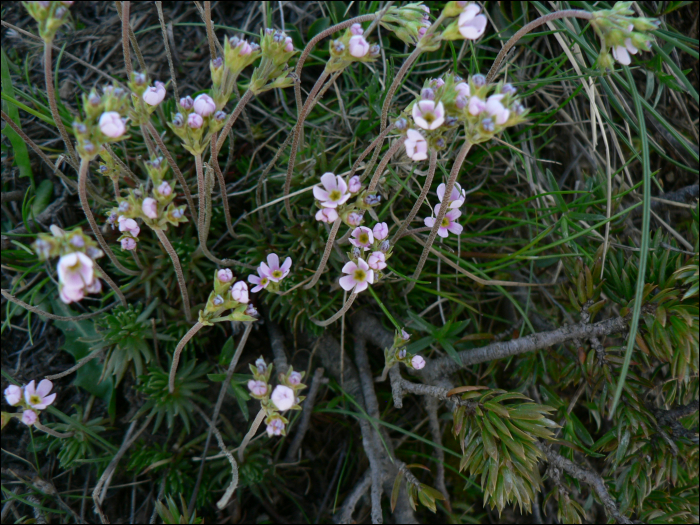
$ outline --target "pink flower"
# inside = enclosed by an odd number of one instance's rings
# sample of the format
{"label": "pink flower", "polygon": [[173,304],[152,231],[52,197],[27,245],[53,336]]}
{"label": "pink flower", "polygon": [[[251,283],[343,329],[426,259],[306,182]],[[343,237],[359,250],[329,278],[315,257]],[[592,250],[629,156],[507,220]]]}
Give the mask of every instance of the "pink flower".
{"label": "pink flower", "polygon": [[196,114],[204,117],[208,116],[212,114],[216,111],[216,105],[213,99],[209,95],[205,94],[200,94],[195,98],[193,107]]}
{"label": "pink flower", "polygon": [[5,398],[8,404],[13,406],[19,403],[22,397],[22,388],[18,386],[14,385],[9,385],[4,391]]}
{"label": "pink flower", "polygon": [[339,283],[344,290],[349,291],[354,288],[353,293],[359,293],[368,287],[368,283],[370,284],[374,282],[374,272],[364,260],[360,258],[356,264],[351,261],[345,264],[341,271],[347,275],[340,278]]}
{"label": "pink flower", "polygon": [[262,273],[262,269],[258,266],[258,276],[251,274],[248,277],[248,282],[257,285],[250,291],[255,294],[268,286],[270,282],[268,276]]}
{"label": "pink flower", "polygon": [[96,280],[94,273],[94,263],[88,256],[81,252],[75,252],[62,256],[59,260],[57,267],[62,300],[67,303],[81,300],[83,296],[83,289],[94,284]]}
{"label": "pink flower", "polygon": [[192,97],[188,95],[188,96],[184,97],[180,99],[180,105],[183,109],[188,110],[192,108],[194,103]]}
{"label": "pink flower", "polygon": [[121,248],[124,250],[130,251],[135,249],[137,244],[134,238],[130,237],[126,237],[122,239],[121,238],[120,244],[121,242]]}
{"label": "pink flower", "polygon": [[374,238],[379,241],[383,240],[388,236],[389,230],[386,222],[378,223],[374,226],[373,230]]}
{"label": "pink flower", "polygon": [[151,106],[156,106],[160,104],[164,99],[166,94],[166,90],[164,85],[162,82],[156,81],[154,86],[148,87],[142,96],[145,103]]}
{"label": "pink flower", "polygon": [[31,426],[37,421],[38,417],[36,413],[32,410],[24,410],[21,419],[24,424],[28,426]]}
{"label": "pink flower", "polygon": [[77,302],[81,301],[84,297],[84,289],[80,288],[70,288],[59,286],[59,294],[60,298],[65,304],[69,304],[73,302]]}
{"label": "pink flower", "polygon": [[403,328],[401,331],[401,336],[404,341],[408,341],[410,338],[410,334],[408,334]]}
{"label": "pink flower", "polygon": [[203,117],[196,113],[192,113],[188,115],[187,122],[188,126],[192,129],[198,129],[202,127],[203,123]]}
{"label": "pink flower", "polygon": [[301,382],[302,377],[300,373],[295,371],[290,374],[290,375],[288,379],[289,384],[294,385],[299,385]]}
{"label": "pink flower", "polygon": [[110,111],[102,114],[99,120],[99,126],[102,133],[109,138],[119,138],[125,133],[126,129],[125,125],[118,112]]}
{"label": "pink flower", "polygon": [[314,196],[320,202],[321,206],[328,208],[334,208],[345,203],[351,196],[347,191],[349,187],[342,178],[330,172],[326,172],[321,178],[321,183],[323,187],[319,185],[314,186],[313,190]]}
{"label": "pink flower", "polygon": [[[449,200],[449,204],[448,208],[459,208],[464,202],[466,198],[466,193],[456,181],[452,191]],[[443,202],[446,186],[443,182],[438,186],[437,193],[438,197],[441,203]]]}
{"label": "pink flower", "polygon": [[264,381],[254,380],[250,379],[247,386],[252,394],[258,396],[264,396],[267,392],[267,385]]}
{"label": "pink flower", "polygon": [[286,386],[282,385],[277,385],[274,390],[271,396],[272,401],[279,411],[285,411],[291,408],[295,403],[295,396],[294,391],[290,388]]}
{"label": "pink flower", "polygon": [[350,27],[350,32],[354,35],[362,35],[363,33],[363,29],[361,25],[362,24],[356,23]]}
{"label": "pink flower", "polygon": [[498,125],[502,125],[506,123],[511,112],[502,104],[501,99],[506,95],[500,94],[489,96],[485,106],[485,111],[492,116]]}
{"label": "pink flower", "polygon": [[348,182],[348,191],[353,194],[358,193],[361,189],[362,188],[361,183],[359,176],[353,176]]}
{"label": "pink flower", "polygon": [[368,266],[374,270],[380,271],[388,267],[385,261],[386,257],[384,253],[380,251],[374,251],[370,256],[368,260]]}
{"label": "pink flower", "polygon": [[119,216],[118,218],[119,230],[122,232],[127,232],[134,237],[138,237],[140,230],[139,226],[134,219],[127,218],[124,216]]}
{"label": "pink flower", "polygon": [[348,225],[353,226],[359,226],[361,222],[363,217],[362,214],[356,213],[358,212],[351,212],[347,217],[346,221]]}
{"label": "pink flower", "polygon": [[285,426],[284,422],[280,419],[276,418],[267,424],[266,431],[269,437],[276,436],[280,436],[284,430]]}
{"label": "pink flower", "polygon": [[349,240],[352,245],[362,248],[367,251],[374,241],[374,237],[372,231],[368,227],[360,226],[353,231]]}
{"label": "pink flower", "polygon": [[263,262],[260,263],[260,267],[262,271],[261,275],[266,275],[272,282],[278,282],[288,275],[292,264],[292,259],[288,256],[280,267],[279,258],[277,254],[272,253],[267,256],[267,265]]}
{"label": "pink flower", "polygon": [[350,53],[353,57],[360,58],[364,57],[368,54],[370,49],[370,45],[361,34],[350,37],[348,44],[348,48]]}
{"label": "pink flower", "polygon": [[[450,209],[446,214],[438,230],[438,235],[444,238],[448,237],[449,233],[450,232],[456,235],[460,235],[464,228],[459,224],[455,222],[457,218],[461,216],[461,212],[456,209]],[[428,217],[424,219],[425,225],[432,228],[435,223],[435,217]],[[439,214],[440,204],[435,205],[435,214]]]}
{"label": "pink flower", "polygon": [[147,217],[151,219],[156,219],[158,215],[157,210],[157,203],[155,199],[148,197],[143,200],[142,205],[142,210],[144,214]]}
{"label": "pink flower", "polygon": [[464,82],[461,82],[457,84],[456,83],[455,88],[456,92],[460,95],[465,97],[469,97],[470,95],[470,88],[468,83]]}
{"label": "pink flower", "polygon": [[163,181],[157,188],[158,195],[159,194],[165,197],[169,196],[172,192],[172,188],[170,185],[167,181]]}
{"label": "pink flower", "polygon": [[239,55],[242,56],[246,56],[251,54],[253,50],[252,46],[245,40],[241,40],[237,46],[235,47],[239,47]]}
{"label": "pink flower", "polygon": [[631,38],[626,38],[624,47],[620,45],[612,47],[612,52],[613,56],[620,64],[625,65],[629,65],[631,62],[630,52],[631,54],[635,54],[639,51],[632,43]]}
{"label": "pink flower", "polygon": [[445,115],[443,103],[439,102],[436,107],[434,100],[422,100],[413,105],[412,114],[414,120],[417,125],[424,129],[433,130],[442,125],[445,119]]}
{"label": "pink flower", "polygon": [[240,303],[246,304],[249,302],[249,298],[248,287],[246,283],[242,281],[237,281],[234,285],[231,290],[232,298]]}
{"label": "pink flower", "polygon": [[480,14],[481,8],[476,4],[473,3],[468,5],[460,15],[458,21],[459,31],[464,38],[472,40],[478,39],[484,32],[487,24],[486,15]]}
{"label": "pink flower", "polygon": [[291,37],[286,37],[285,40],[285,51],[288,52],[293,52],[294,50],[293,42]]}
{"label": "pink flower", "polygon": [[338,214],[335,208],[322,208],[317,212],[315,216],[316,220],[321,222],[330,223],[334,222],[338,218]]}
{"label": "pink flower", "polygon": [[56,393],[48,395],[53,386],[52,382],[47,379],[43,379],[36,388],[34,379],[25,387],[24,394],[25,400],[33,409],[43,410],[53,403],[56,397]]}
{"label": "pink flower", "polygon": [[407,130],[407,137],[404,143],[408,157],[414,161],[418,161],[427,159],[428,144],[421,133],[412,129]]}
{"label": "pink flower", "polygon": [[431,79],[430,83],[437,89],[438,89],[444,85],[445,83],[445,81],[441,78],[433,78],[435,79]]}
{"label": "pink flower", "polygon": [[485,110],[486,106],[485,102],[479,98],[474,96],[469,99],[468,110],[471,115],[475,116],[479,114]]}
{"label": "pink flower", "polygon": [[225,269],[219,269],[217,272],[217,278],[220,282],[225,283],[231,282],[233,279],[233,274],[231,270],[227,268]]}
{"label": "pink flower", "polygon": [[417,370],[424,368],[425,364],[426,364],[424,359],[420,355],[416,355],[412,357],[411,362],[412,367]]}

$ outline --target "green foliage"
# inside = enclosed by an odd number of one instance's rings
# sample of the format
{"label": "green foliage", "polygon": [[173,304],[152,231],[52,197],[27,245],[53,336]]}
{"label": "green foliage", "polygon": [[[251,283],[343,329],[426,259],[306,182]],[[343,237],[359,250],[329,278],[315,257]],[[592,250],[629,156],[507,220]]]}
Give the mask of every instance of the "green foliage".
{"label": "green foliage", "polygon": [[166,496],[167,508],[163,502],[159,501],[156,504],[156,511],[165,524],[196,524],[203,523],[203,519],[196,516],[196,511],[190,516],[187,508],[187,504],[183,498],[182,494],[178,494],[180,501],[180,506],[177,505],[174,499],[171,495]]}

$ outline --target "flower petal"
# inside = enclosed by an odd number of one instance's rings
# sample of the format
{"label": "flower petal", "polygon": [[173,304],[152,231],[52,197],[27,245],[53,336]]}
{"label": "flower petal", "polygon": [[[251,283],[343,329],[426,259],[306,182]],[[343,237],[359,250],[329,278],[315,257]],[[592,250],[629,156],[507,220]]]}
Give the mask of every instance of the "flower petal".
{"label": "flower petal", "polygon": [[292,260],[291,257],[287,257],[282,265],[280,269],[286,274],[290,269],[292,264]]}
{"label": "flower petal", "polygon": [[437,232],[439,236],[443,238],[447,238],[449,234],[448,231],[448,229],[443,227],[440,227]]}
{"label": "flower petal", "polygon": [[478,15],[472,20],[463,25],[459,25],[459,31],[465,39],[475,40],[482,36],[485,31],[487,24],[487,19],[485,15]]}
{"label": "flower petal", "polygon": [[329,198],[329,193],[325,190],[319,186],[314,186],[313,189],[313,193],[315,198],[320,201],[327,201]]}
{"label": "flower petal", "polygon": [[337,188],[337,180],[335,174],[327,172],[322,175],[321,180],[322,184],[326,190],[330,191]]}
{"label": "flower petal", "polygon": [[359,283],[358,283],[355,288],[354,293],[359,293],[367,289],[368,287],[368,283],[367,281],[363,281]]}
{"label": "flower petal", "polygon": [[369,265],[363,259],[359,258],[358,261],[358,267],[362,270],[366,272],[370,270]]}
{"label": "flower petal", "polygon": [[47,379],[43,379],[39,384],[36,391],[37,393],[40,397],[44,397],[49,394],[51,390],[53,385],[51,381]]}
{"label": "flower petal", "polygon": [[426,226],[431,228],[434,226],[435,222],[435,218],[431,217],[426,217],[424,220],[424,222]]}
{"label": "flower petal", "polygon": [[273,253],[272,253],[267,256],[267,262],[269,267],[271,271],[276,270],[278,270],[280,266],[279,262],[279,258],[277,254]]}
{"label": "flower petal", "polygon": [[452,233],[456,235],[460,235],[461,234],[463,230],[463,226],[455,222],[451,222],[447,229],[448,230]]}
{"label": "flower petal", "polygon": [[357,283],[352,275],[348,275],[344,276],[339,279],[339,283],[342,288],[347,291],[349,291],[356,286]]}
{"label": "flower petal", "polygon": [[341,193],[341,194],[345,194],[347,192],[348,188],[347,184],[341,176],[337,176],[337,187]]}

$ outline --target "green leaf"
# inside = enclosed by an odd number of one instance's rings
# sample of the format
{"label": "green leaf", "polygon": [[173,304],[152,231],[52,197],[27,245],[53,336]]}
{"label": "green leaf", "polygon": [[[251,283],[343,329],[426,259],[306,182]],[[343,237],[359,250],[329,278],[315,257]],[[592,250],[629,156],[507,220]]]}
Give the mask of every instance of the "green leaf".
{"label": "green leaf", "polygon": [[391,497],[391,509],[392,513],[394,512],[398,498],[400,489],[401,482],[403,478],[403,472],[399,471],[395,479],[393,486]]}
{"label": "green leaf", "polygon": [[318,34],[330,27],[330,22],[331,22],[329,17],[317,18],[313,23],[312,23],[307,32],[307,37],[309,41]]}
{"label": "green leaf", "polygon": [[[13,149],[14,155],[14,164],[19,167],[20,177],[29,177],[32,187],[34,187],[34,181],[27,146],[24,140],[13,130],[9,126],[5,126],[3,132],[9,139]],[[3,97],[6,95],[14,99],[15,95],[9,67],[9,60],[5,53],[4,48],[1,48],[1,77],[2,93]],[[12,121],[21,129],[19,113],[16,106],[10,103],[3,103],[2,106]]]}

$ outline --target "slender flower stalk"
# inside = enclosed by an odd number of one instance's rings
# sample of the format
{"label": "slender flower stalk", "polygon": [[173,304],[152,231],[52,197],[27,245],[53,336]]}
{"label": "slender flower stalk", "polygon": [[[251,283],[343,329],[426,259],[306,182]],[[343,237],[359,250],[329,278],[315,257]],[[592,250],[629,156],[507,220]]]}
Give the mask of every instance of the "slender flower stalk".
{"label": "slender flower stalk", "polygon": [[554,12],[544,15],[537,19],[525,25],[510,38],[500,51],[495,60],[487,75],[486,84],[491,83],[495,77],[499,69],[501,64],[512,47],[523,37],[536,28],[552,20],[572,17],[590,20],[594,18],[593,13],[587,11],[570,9],[561,11]]}
{"label": "slender flower stalk", "polygon": [[[416,281],[419,278],[424,265],[430,253],[431,248],[450,204],[449,197],[441,203],[439,211],[424,248],[417,266],[412,277]],[[446,185],[445,195],[451,195],[458,175],[461,169],[463,163],[471,147],[471,143],[465,140],[455,160]],[[402,295],[405,296],[412,290],[415,285],[415,281],[412,281],[407,286]]]}
{"label": "slender flower stalk", "polygon": [[157,156],[155,146],[152,141],[148,134],[146,129],[146,125],[142,124],[141,123],[140,128],[141,132],[150,157],[152,158]]}
{"label": "slender flower stalk", "polygon": [[121,1],[122,13],[122,33],[121,31],[123,52],[126,74],[127,78],[131,79],[133,71],[130,54],[129,41],[129,29],[130,7],[130,1]]}
{"label": "slender flower stalk", "polygon": [[175,388],[175,379],[181,353],[185,346],[198,332],[201,328],[205,326],[203,323],[197,322],[192,327],[183,337],[178,344],[174,352],[169,377],[169,392],[172,394]]}
{"label": "slender flower stalk", "polygon": [[49,104],[54,122],[57,127],[74,165],[78,165],[79,161],[78,157],[58,111],[54,87],[52,65],[52,42],[44,42],[44,69],[45,83]]}
{"label": "slender flower stalk", "polygon": [[214,60],[216,57],[215,36],[212,26],[211,11],[211,1],[204,1],[204,16],[207,32],[208,41],[210,54],[211,59]]}
{"label": "slender flower stalk", "polygon": [[405,221],[401,225],[398,231],[394,235],[391,242],[394,244],[401,238],[418,212],[428,193],[432,183],[436,169],[437,159],[437,152],[435,149],[431,149],[428,173],[420,195],[419,196]]}
{"label": "slender flower stalk", "polygon": [[205,228],[206,193],[205,186],[203,166],[201,154],[195,154],[195,162],[197,178],[198,200],[198,213],[197,228],[200,247],[206,245]]}
{"label": "slender flower stalk", "polygon": [[261,408],[254,420],[249,431],[245,436],[241,444],[238,449],[238,454],[239,462],[243,463],[243,456],[245,449],[250,441],[256,433],[266,414],[265,410]]}
{"label": "slender flower stalk", "polygon": [[328,319],[324,321],[319,321],[313,318],[310,318],[311,321],[318,326],[324,327],[330,325],[338,319],[350,308],[358,294],[356,293],[352,293],[347,300],[345,304],[338,312]]}
{"label": "slender flower stalk", "polygon": [[217,133],[213,133],[211,140],[211,164],[216,174],[219,184],[223,203],[224,213],[227,228],[230,234],[233,238],[237,237],[233,229],[231,221],[230,212],[227,193],[225,179],[218,162],[218,152],[216,148],[217,138]]}
{"label": "slender flower stalk", "polygon": [[80,165],[78,186],[80,202],[84,212],[94,234],[102,249],[109,257],[112,262],[119,270],[128,275],[135,276],[140,275],[140,272],[127,269],[117,259],[111,248],[106,242],[95,220],[88,203],[86,187],[87,183],[87,176],[89,161],[82,159]]}
{"label": "slender flower stalk", "polygon": [[97,262],[93,260],[93,264],[95,268],[99,270],[100,276],[108,285],[115,293],[121,302],[122,306],[127,306],[127,302],[125,297],[123,293],[116,284],[100,266]]}
{"label": "slender flower stalk", "polygon": [[[355,174],[360,164],[373,149],[392,131],[394,130],[395,126],[393,123],[392,125],[388,127],[377,137],[374,140],[362,153],[355,162],[351,168],[350,173],[348,176],[348,179],[352,178]],[[366,169],[364,172],[365,176],[368,173]]]}
{"label": "slender flower stalk", "polygon": [[292,176],[294,169],[301,130],[302,130],[304,121],[312,103],[330,73],[325,68],[323,72],[318,78],[300,112],[298,118],[294,131],[287,172],[284,185],[285,209],[289,218],[293,219],[289,196]]}
{"label": "slender flower stalk", "polygon": [[183,307],[185,311],[186,321],[191,322],[191,315],[188,294],[183,272],[178,256],[168,239],[163,230],[159,229],[154,229],[154,231],[168,253],[170,257],[177,276],[183,302]]}
{"label": "slender flower stalk", "polygon": [[[402,137],[393,144],[386,153],[376,170],[368,186],[367,191],[368,193],[372,193],[375,189],[384,170],[390,161],[393,156],[403,145],[405,138]],[[368,174],[365,172],[365,176]],[[379,147],[377,151],[380,149]]]}
{"label": "slender flower stalk", "polygon": [[341,218],[337,218],[334,222],[327,241],[321,261],[312,279],[308,284],[303,287],[306,289],[310,289],[317,283],[324,270],[332,249],[337,233],[342,222]]}
{"label": "slender flower stalk", "polygon": [[247,90],[246,91],[237,104],[233,111],[229,116],[223,128],[219,132],[219,137],[216,143],[216,152],[220,151],[227,136],[233,125],[243,110],[245,106],[251,99],[253,95],[253,91]]}

